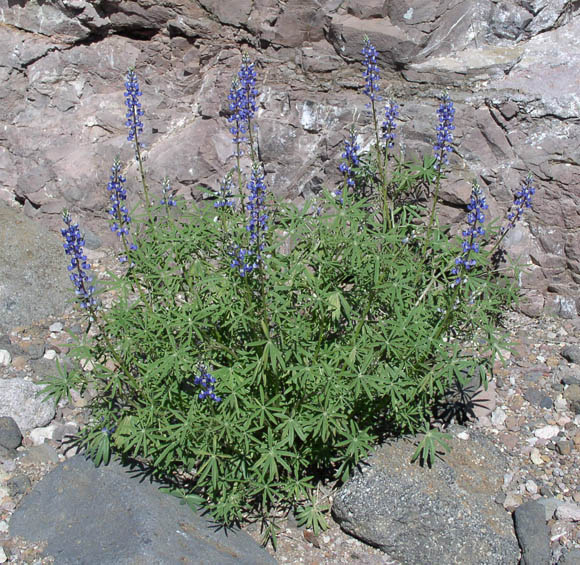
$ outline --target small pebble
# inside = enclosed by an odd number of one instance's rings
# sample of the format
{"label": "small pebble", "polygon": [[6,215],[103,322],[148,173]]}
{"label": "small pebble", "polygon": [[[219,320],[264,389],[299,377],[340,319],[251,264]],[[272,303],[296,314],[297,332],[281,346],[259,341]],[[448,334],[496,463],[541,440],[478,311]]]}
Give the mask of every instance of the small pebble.
{"label": "small pebble", "polygon": [[50,349],[44,353],[44,358],[49,360],[53,360],[56,358],[57,354],[56,350]]}
{"label": "small pebble", "polygon": [[569,455],[571,452],[572,444],[573,443],[568,440],[561,440],[556,443],[556,449],[560,455]]}
{"label": "small pebble", "polygon": [[527,492],[531,494],[535,494],[538,492],[538,488],[537,484],[533,481],[532,480],[528,480],[525,484],[525,488]]}
{"label": "small pebble", "polygon": [[64,327],[63,323],[59,322],[55,322],[49,326],[49,331],[51,332],[58,333],[62,331]]}
{"label": "small pebble", "polygon": [[580,507],[578,504],[570,503],[564,503],[557,508],[555,515],[558,520],[567,521],[572,521],[576,522],[580,521]]}
{"label": "small pebble", "polygon": [[505,412],[502,408],[496,408],[492,414],[491,419],[492,424],[496,427],[502,427],[507,417],[506,413]]}
{"label": "small pebble", "polygon": [[534,434],[537,438],[546,439],[550,439],[557,436],[560,431],[559,427],[554,425],[550,425],[534,430]]}
{"label": "small pebble", "polygon": [[6,563],[8,558],[7,557],[5,552],[2,546],[0,546],[0,563]]}
{"label": "small pebble", "polygon": [[538,466],[543,464],[543,460],[541,456],[540,452],[538,448],[533,448],[530,454],[530,458],[533,464]]}
{"label": "small pebble", "polygon": [[0,366],[2,366],[6,367],[10,365],[12,360],[12,358],[10,352],[6,350],[2,349],[0,349]]}

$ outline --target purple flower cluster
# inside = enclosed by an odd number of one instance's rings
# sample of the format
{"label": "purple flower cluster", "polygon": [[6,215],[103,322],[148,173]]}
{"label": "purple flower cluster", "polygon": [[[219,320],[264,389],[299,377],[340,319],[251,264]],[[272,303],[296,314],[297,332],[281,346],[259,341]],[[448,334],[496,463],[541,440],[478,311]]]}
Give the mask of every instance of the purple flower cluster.
{"label": "purple flower cluster", "polygon": [[514,227],[517,222],[522,218],[525,208],[532,208],[532,197],[535,193],[535,188],[533,185],[533,175],[528,174],[521,187],[515,194],[514,202],[508,214],[508,226],[503,230],[506,231]]}
{"label": "purple flower cluster", "polygon": [[217,396],[214,391],[214,387],[216,380],[206,369],[203,365],[199,367],[200,375],[194,378],[194,384],[201,387],[202,389],[198,396],[199,399],[202,400],[206,398],[210,398],[212,400],[217,403],[221,402],[221,397]]}
{"label": "purple flower cluster", "polygon": [[396,136],[395,131],[397,127],[396,120],[399,114],[399,107],[393,100],[389,100],[385,107],[385,118],[382,124],[382,136],[385,141],[388,148],[392,148],[394,145],[394,140]]}
{"label": "purple flower cluster", "polygon": [[112,219],[111,230],[118,235],[119,238],[129,234],[129,225],[132,221],[126,206],[127,193],[124,184],[126,179],[121,173],[121,165],[119,160],[115,159],[114,163],[111,169],[110,181],[107,185],[107,189],[110,193],[110,197],[111,207],[108,212]]}
{"label": "purple flower cluster", "polygon": [[174,198],[174,193],[172,193],[168,178],[164,178],[162,182],[162,198],[160,202],[161,205],[165,205],[167,207],[174,207],[178,204]]}
{"label": "purple flower cluster", "polygon": [[258,268],[258,263],[253,259],[255,256],[253,251],[248,249],[242,248],[237,245],[233,245],[231,249],[228,253],[231,258],[230,266],[238,271],[239,275],[243,278],[254,270]]}
{"label": "purple flower cluster", "polygon": [[[344,140],[344,150],[342,154],[342,158],[343,160],[339,166],[339,169],[345,178],[346,186],[353,188],[355,187],[354,169],[360,165],[360,160],[358,154],[360,146],[357,142],[357,136],[353,126],[351,127],[348,138]],[[337,189],[334,193],[336,197],[340,197],[340,203],[343,204],[342,189]]]}
{"label": "purple flower cluster", "polygon": [[[110,193],[110,197],[111,207],[108,212],[111,217],[111,230],[128,245],[131,250],[137,250],[136,244],[127,244],[127,237],[129,234],[129,226],[131,219],[126,203],[127,193],[124,184],[126,180],[121,173],[121,165],[119,160],[115,159],[111,172],[110,180],[106,188]],[[121,255],[118,260],[122,263],[127,261],[126,255]]]}
{"label": "purple flower cluster", "polygon": [[463,254],[455,259],[455,266],[450,273],[457,276],[452,286],[456,286],[462,283],[462,272],[470,270],[477,264],[475,258],[470,258],[471,252],[478,253],[480,249],[479,243],[475,240],[485,235],[485,231],[482,226],[485,221],[485,216],[483,210],[489,209],[485,197],[477,182],[474,180],[470,201],[467,207],[468,211],[467,219],[468,229],[463,230],[462,234],[464,238],[462,245]]}
{"label": "purple flower cluster", "polygon": [[[247,206],[249,213],[249,221],[247,226],[247,230],[250,234],[250,244],[258,244],[258,250],[261,251],[263,247],[261,240],[262,234],[267,231],[268,227],[267,223],[268,217],[265,208],[265,204],[266,186],[264,182],[264,173],[261,165],[254,163],[252,167],[251,179],[248,184],[248,188],[250,193]],[[260,259],[258,254],[258,260]]]}
{"label": "purple flower cluster", "polygon": [[70,271],[70,278],[74,285],[76,294],[79,298],[81,307],[87,309],[93,308],[97,303],[94,297],[95,287],[91,285],[92,277],[89,273],[91,267],[83,250],[85,242],[83,237],[80,232],[78,224],[73,224],[69,213],[65,210],[63,213],[63,220],[67,227],[60,230],[65,240],[63,246],[66,254],[71,256],[71,260],[67,270]]}
{"label": "purple flower cluster", "polygon": [[443,93],[441,97],[441,102],[437,113],[439,117],[439,123],[437,127],[437,140],[434,146],[434,155],[436,160],[435,169],[438,170],[444,165],[449,164],[448,154],[454,150],[451,144],[453,141],[453,136],[452,132],[455,128],[453,123],[455,112],[452,101],[447,93]]}
{"label": "purple flower cluster", "polygon": [[220,184],[220,188],[216,193],[217,199],[214,204],[214,208],[226,208],[234,206],[234,201],[230,199],[233,197],[233,189],[232,172],[230,171],[225,177],[223,181]]}
{"label": "purple flower cluster", "polygon": [[379,94],[380,88],[379,79],[380,81],[379,69],[377,62],[377,49],[372,45],[368,36],[364,36],[364,45],[362,51],[364,57],[363,64],[363,77],[365,80],[365,85],[363,92],[370,98],[371,102],[378,101],[381,99]]}
{"label": "purple flower cluster", "polygon": [[126,118],[127,118],[126,125],[129,129],[128,140],[142,147],[142,144],[138,142],[138,134],[143,133],[143,124],[140,119],[144,115],[139,98],[142,94],[140,90],[137,76],[134,69],[130,68],[127,73],[125,85],[126,89],[125,95],[125,103],[127,107]]}
{"label": "purple flower cluster", "polygon": [[230,131],[233,136],[233,142],[238,145],[238,152],[241,156],[239,145],[247,140],[245,136],[251,126],[250,123],[257,109],[257,104],[256,99],[258,95],[258,91],[255,86],[256,84],[256,74],[254,65],[250,60],[248,55],[244,53],[242,57],[242,64],[237,77],[233,80],[228,99],[230,102],[230,115],[227,121],[231,124]]}

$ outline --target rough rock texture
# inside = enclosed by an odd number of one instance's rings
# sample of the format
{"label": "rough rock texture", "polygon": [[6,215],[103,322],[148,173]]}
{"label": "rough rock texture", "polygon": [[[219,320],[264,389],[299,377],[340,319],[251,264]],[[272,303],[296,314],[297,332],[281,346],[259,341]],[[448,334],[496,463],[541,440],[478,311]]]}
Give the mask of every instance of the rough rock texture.
{"label": "rough rock texture", "polygon": [[[299,202],[338,178],[337,164],[344,130],[356,112],[367,123],[360,71],[362,37],[366,32],[378,49],[384,88],[401,103],[401,137],[407,157],[432,149],[438,93],[446,87],[456,103],[458,153],[452,157],[453,173],[444,194],[444,220],[463,221],[472,176],[481,176],[494,214],[503,215],[527,170],[531,170],[539,182],[533,211],[505,243],[526,268],[520,279],[527,293],[524,311],[537,316],[544,308],[569,318],[578,315],[580,279],[580,133],[578,91],[580,71],[580,17],[578,1],[566,0],[390,0],[294,0],[163,1],[73,0],[16,2],[0,0],[0,134],[0,199],[23,204],[26,213],[56,227],[61,208],[66,205],[109,244],[104,212],[108,171],[116,153],[128,163],[129,190],[137,191],[131,149],[126,145],[123,123],[123,75],[127,67],[135,65],[141,78],[148,162],[154,191],[160,191],[159,180],[168,174],[174,187],[188,197],[200,198],[198,185],[214,187],[232,164],[232,148],[224,117],[230,81],[239,64],[242,47],[256,60],[261,94],[258,116],[261,153],[266,165],[268,186],[280,195]],[[363,128],[365,142],[370,141],[368,125]]]}
{"label": "rough rock texture", "polygon": [[235,565],[274,564],[275,560],[246,534],[234,531],[225,532],[180,503],[179,499],[166,495],[138,469],[130,471],[115,463],[97,469],[92,462],[80,456],[76,456],[57,467],[39,482],[22,501],[10,520],[10,534],[33,542],[47,541],[46,554],[54,557],[56,562],[63,565],[89,565],[97,562],[104,565],[123,565],[153,563],[167,565],[187,563]]}
{"label": "rough rock texture", "polygon": [[71,295],[70,281],[66,269],[66,262],[62,245],[57,236],[47,230],[46,226],[25,216],[22,212],[0,201],[0,331],[5,331],[19,325],[28,324],[52,315],[57,315],[63,312]]}
{"label": "rough rock texture", "polygon": [[44,390],[42,386],[20,377],[0,379],[0,416],[9,417],[13,419],[17,424],[21,431],[26,431],[46,425],[54,418],[55,412],[55,404],[53,400],[43,401],[41,396],[37,395]]}
{"label": "rough rock texture", "polygon": [[336,520],[346,532],[382,549],[405,564],[428,565],[435,563],[460,563],[464,565],[517,564],[519,551],[510,514],[494,501],[494,493],[500,493],[504,473],[507,468],[506,459],[483,434],[471,434],[471,441],[463,443],[457,437],[451,440],[452,451],[430,469],[409,463],[413,447],[410,441],[403,439],[382,445],[339,492],[335,498],[332,510]]}
{"label": "rough rock texture", "polygon": [[522,551],[521,565],[550,565],[551,561],[550,540],[549,531],[546,522],[546,512],[544,506],[535,501],[529,501],[515,509],[514,518],[515,529]]}
{"label": "rough rock texture", "polygon": [[20,446],[22,441],[22,434],[16,422],[13,418],[6,416],[0,416],[0,446],[9,449],[14,449]]}

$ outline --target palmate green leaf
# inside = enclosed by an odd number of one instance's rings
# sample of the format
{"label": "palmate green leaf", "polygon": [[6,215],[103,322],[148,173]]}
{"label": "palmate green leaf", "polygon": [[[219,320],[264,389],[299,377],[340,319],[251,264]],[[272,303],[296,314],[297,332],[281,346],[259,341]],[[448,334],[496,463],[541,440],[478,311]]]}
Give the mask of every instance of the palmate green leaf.
{"label": "palmate green leaf", "polygon": [[412,462],[419,460],[421,464],[427,464],[430,468],[433,464],[440,448],[444,452],[448,452],[450,449],[449,445],[444,440],[452,438],[449,434],[441,432],[435,428],[429,428],[427,424],[427,428],[422,439],[420,441],[417,448],[413,454],[411,461]]}

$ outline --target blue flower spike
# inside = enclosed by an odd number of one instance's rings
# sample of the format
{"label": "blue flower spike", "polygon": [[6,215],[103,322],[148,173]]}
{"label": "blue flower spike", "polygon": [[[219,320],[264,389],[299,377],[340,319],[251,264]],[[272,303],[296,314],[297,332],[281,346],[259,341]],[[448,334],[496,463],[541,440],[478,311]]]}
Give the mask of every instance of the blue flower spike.
{"label": "blue flower spike", "polygon": [[533,185],[533,176],[530,172],[523,182],[520,190],[516,191],[513,204],[508,214],[508,226],[503,231],[505,232],[514,227],[517,222],[522,219],[525,209],[532,207],[532,197],[535,193],[536,189]]}
{"label": "blue flower spike", "polygon": [[396,119],[399,115],[399,107],[393,100],[389,100],[385,107],[385,118],[382,124],[382,136],[385,141],[387,148],[391,148],[394,146],[394,142],[396,135],[395,131],[397,127]]}
{"label": "blue flower spike", "polygon": [[443,166],[449,164],[448,154],[453,151],[452,142],[453,144],[453,137],[455,109],[448,93],[444,92],[441,96],[441,102],[437,112],[439,119],[439,123],[437,127],[437,139],[434,145],[434,155],[436,160],[435,169],[440,171]]}
{"label": "blue flower spike", "polygon": [[91,285],[93,278],[90,272],[91,266],[88,261],[83,249],[85,242],[83,237],[80,232],[78,224],[73,224],[69,213],[66,209],[63,213],[63,220],[67,228],[62,228],[61,232],[65,242],[63,245],[65,253],[71,257],[70,263],[68,267],[70,274],[70,278],[74,285],[76,294],[79,299],[80,308],[92,310],[96,307],[96,301],[94,297],[95,287]]}
{"label": "blue flower spike", "polygon": [[452,284],[452,288],[465,282],[465,272],[473,268],[477,263],[471,252],[479,254],[480,246],[478,240],[485,235],[485,231],[482,226],[485,221],[485,215],[482,210],[488,210],[488,205],[485,197],[477,181],[473,181],[470,202],[467,207],[468,211],[467,220],[468,228],[462,232],[463,239],[462,246],[462,255],[456,258],[454,267],[451,273],[457,277]]}
{"label": "blue flower spike", "polygon": [[363,62],[363,77],[365,81],[365,85],[363,89],[363,93],[368,96],[371,102],[380,101],[382,97],[379,95],[380,89],[380,79],[379,68],[377,64],[377,51],[370,41],[369,37],[365,36],[363,40],[364,42],[362,53],[364,57]]}
{"label": "blue flower spike", "polygon": [[126,90],[124,94],[125,98],[125,105],[127,106],[126,119],[126,125],[129,129],[129,133],[127,139],[135,144],[136,152],[139,147],[143,147],[138,138],[139,134],[143,133],[143,125],[141,118],[144,114],[139,98],[143,94],[140,90],[138,79],[134,69],[130,68],[127,72],[125,84]]}
{"label": "blue flower spike", "polygon": [[205,398],[209,398],[217,403],[221,402],[222,398],[215,394],[214,389],[216,383],[216,379],[208,371],[202,364],[199,368],[200,375],[199,375],[194,378],[194,384],[201,387],[201,391],[199,392],[198,397],[200,400],[204,400]]}

